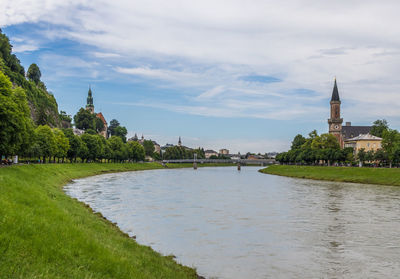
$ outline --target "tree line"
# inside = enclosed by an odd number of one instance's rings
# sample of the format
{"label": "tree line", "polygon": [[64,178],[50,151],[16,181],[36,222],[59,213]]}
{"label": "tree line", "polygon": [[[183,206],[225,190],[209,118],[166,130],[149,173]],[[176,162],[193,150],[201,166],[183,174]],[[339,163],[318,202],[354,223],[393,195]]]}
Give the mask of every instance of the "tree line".
{"label": "tree line", "polygon": [[280,153],[276,156],[276,160],[283,164],[321,165],[319,164],[330,165],[336,164],[339,165],[358,165],[363,166],[367,165],[380,166],[387,166],[391,167],[400,165],[400,133],[394,129],[390,129],[387,120],[376,120],[373,124],[370,134],[382,138],[381,148],[367,151],[362,148],[355,154],[353,148],[351,147],[341,149],[336,137],[330,134],[324,134],[318,135],[315,130],[310,133],[307,138],[299,134],[294,137],[290,151]]}

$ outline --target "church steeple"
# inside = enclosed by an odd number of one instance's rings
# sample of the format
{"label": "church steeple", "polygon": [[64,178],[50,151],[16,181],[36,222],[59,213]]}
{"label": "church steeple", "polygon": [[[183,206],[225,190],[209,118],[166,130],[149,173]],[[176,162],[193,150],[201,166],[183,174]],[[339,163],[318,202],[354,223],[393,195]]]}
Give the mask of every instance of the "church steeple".
{"label": "church steeple", "polygon": [[92,95],[91,87],[89,86],[87,101],[86,109],[90,111],[92,113],[94,113],[93,96]]}
{"label": "church steeple", "polygon": [[338,90],[337,86],[336,77],[334,81],[334,86],[332,94],[331,101],[340,101]]}
{"label": "church steeple", "polygon": [[330,103],[330,118],[328,119],[329,129],[329,133],[335,136],[337,139],[340,145],[343,146],[342,133],[342,124],[343,120],[340,116],[340,110],[341,102],[339,96],[336,79],[335,77],[334,84],[331,100]]}
{"label": "church steeple", "polygon": [[179,137],[178,144],[178,146],[182,146],[181,137]]}

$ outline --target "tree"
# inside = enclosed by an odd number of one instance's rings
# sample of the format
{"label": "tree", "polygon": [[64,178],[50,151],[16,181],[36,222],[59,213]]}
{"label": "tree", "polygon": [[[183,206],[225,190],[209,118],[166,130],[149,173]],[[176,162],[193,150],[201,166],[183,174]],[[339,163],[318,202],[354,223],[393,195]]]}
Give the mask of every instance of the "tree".
{"label": "tree", "polygon": [[379,120],[379,119],[375,121],[374,121],[371,129],[370,134],[378,137],[382,137],[383,136],[383,132],[388,130],[389,128],[387,121],[385,119]]}
{"label": "tree", "polygon": [[123,146],[124,144],[121,138],[117,136],[111,136],[107,141],[107,143],[112,153],[112,158],[114,159],[114,163],[117,160],[121,160],[123,157]]}
{"label": "tree", "polygon": [[143,142],[143,146],[145,151],[145,155],[148,156],[152,156],[155,150],[155,148],[153,142],[150,140],[144,140]]}
{"label": "tree", "polygon": [[55,134],[56,150],[54,156],[58,158],[58,160],[61,158],[63,162],[66,156],[70,146],[69,145],[69,140],[61,130],[57,128],[54,128],[53,130],[54,136]]}
{"label": "tree", "polygon": [[103,122],[100,118],[96,116],[95,119],[95,124],[96,132],[99,133],[105,130],[105,126]]}
{"label": "tree", "polygon": [[297,149],[301,148],[301,147],[306,141],[306,140],[301,134],[297,134],[299,135],[296,135],[292,142],[291,150],[292,149]]}
{"label": "tree", "polygon": [[387,153],[383,150],[385,149],[379,148],[381,149],[378,149],[375,153],[374,159],[378,161],[382,164],[386,163],[388,159]]}
{"label": "tree", "polygon": [[359,159],[360,167],[362,167],[363,166],[366,159],[366,153],[364,148],[360,148],[362,149],[358,150],[357,155],[358,161]]}
{"label": "tree", "polygon": [[312,140],[312,144],[311,145],[312,149],[340,149],[340,145],[336,137],[331,134],[326,134],[328,133],[324,134],[319,135],[321,136],[317,136]]}
{"label": "tree", "polygon": [[30,109],[29,109],[25,93],[23,89],[19,87],[12,89],[12,85],[8,77],[6,76],[0,71],[0,155],[12,155],[21,152],[28,147],[32,138],[33,130],[32,121],[30,117]]}
{"label": "tree", "polygon": [[388,159],[390,167],[391,169],[396,147],[400,144],[400,135],[398,131],[396,130],[392,130],[388,129],[390,130],[384,130],[382,136],[382,148],[384,149],[387,154]]}
{"label": "tree", "polygon": [[113,131],[113,134],[112,135],[120,137],[125,144],[126,140],[127,130],[126,128],[122,126],[120,126],[116,127]]}
{"label": "tree", "polygon": [[84,141],[86,148],[87,146],[87,152],[83,158],[84,159],[93,161],[97,159],[101,153],[101,144],[98,139],[98,136],[85,133],[81,137],[83,143]]}
{"label": "tree", "polygon": [[56,139],[54,134],[49,126],[45,125],[40,125],[42,126],[38,126],[35,130],[35,142],[37,143],[39,151],[39,156],[42,156],[44,164],[46,161],[46,157],[50,158],[51,157],[56,153]]}
{"label": "tree", "polygon": [[71,128],[67,129],[64,129],[63,131],[68,140],[69,144],[69,148],[67,152],[67,156],[71,162],[74,161],[76,161],[76,159],[79,153],[79,151],[82,145],[82,141],[79,136],[73,134],[73,132]]}
{"label": "tree", "polygon": [[370,150],[366,152],[365,160],[369,162],[372,162],[373,161],[375,157],[375,153],[374,150]]}
{"label": "tree", "polygon": [[59,119],[63,122],[62,123],[63,128],[70,128],[71,126],[72,118],[69,114],[68,116],[65,111],[60,111],[59,115]]}
{"label": "tree", "polygon": [[96,125],[95,120],[96,116],[83,108],[80,108],[80,109],[76,115],[74,117],[75,127],[79,129],[85,130],[89,129],[96,130]]}
{"label": "tree", "polygon": [[114,119],[113,118],[110,122],[110,124],[108,128],[108,130],[111,136],[115,135],[114,130],[116,128],[120,126],[120,122],[119,124],[118,120]]}
{"label": "tree", "polygon": [[136,141],[129,141],[127,144],[128,155],[128,159],[132,160],[133,161],[143,161],[145,158],[145,150],[143,146],[139,143]]}
{"label": "tree", "polygon": [[40,82],[41,74],[39,67],[38,68],[37,64],[33,63],[33,65],[32,63],[28,69],[27,74],[27,78],[32,81],[36,84],[38,84]]}

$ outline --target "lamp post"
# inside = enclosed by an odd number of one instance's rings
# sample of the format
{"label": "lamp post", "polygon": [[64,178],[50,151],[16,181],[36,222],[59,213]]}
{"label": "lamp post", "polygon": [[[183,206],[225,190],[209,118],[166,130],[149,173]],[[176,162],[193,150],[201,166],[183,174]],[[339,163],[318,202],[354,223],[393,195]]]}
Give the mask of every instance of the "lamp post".
{"label": "lamp post", "polygon": [[197,153],[194,153],[194,158],[193,167],[195,171],[197,168]]}

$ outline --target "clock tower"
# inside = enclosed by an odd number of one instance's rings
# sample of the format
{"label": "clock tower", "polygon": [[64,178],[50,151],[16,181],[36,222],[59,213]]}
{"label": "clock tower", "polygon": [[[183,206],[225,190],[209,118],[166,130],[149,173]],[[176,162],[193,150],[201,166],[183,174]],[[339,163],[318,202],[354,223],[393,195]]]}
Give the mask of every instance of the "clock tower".
{"label": "clock tower", "polygon": [[340,108],[341,102],[339,96],[337,85],[336,78],[335,78],[333,91],[330,103],[330,118],[328,119],[329,129],[329,133],[333,135],[337,138],[339,143],[341,147],[343,146],[342,133],[342,124],[343,120],[340,116]]}

